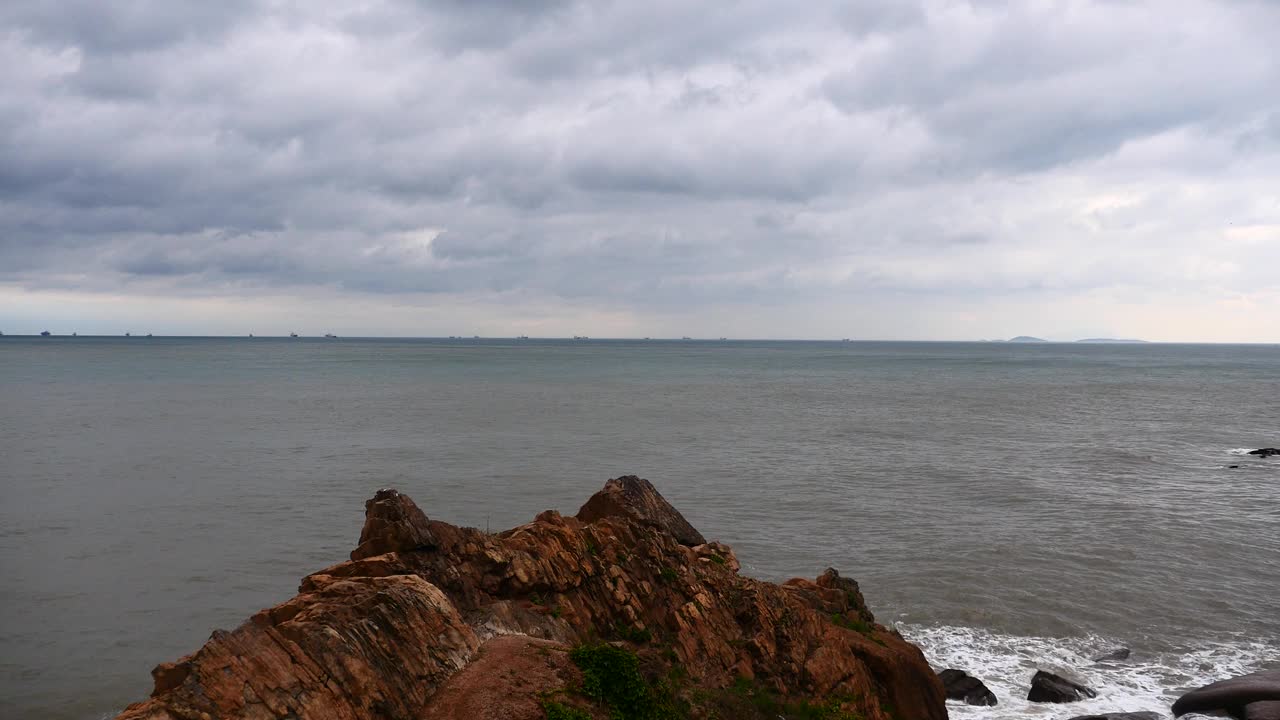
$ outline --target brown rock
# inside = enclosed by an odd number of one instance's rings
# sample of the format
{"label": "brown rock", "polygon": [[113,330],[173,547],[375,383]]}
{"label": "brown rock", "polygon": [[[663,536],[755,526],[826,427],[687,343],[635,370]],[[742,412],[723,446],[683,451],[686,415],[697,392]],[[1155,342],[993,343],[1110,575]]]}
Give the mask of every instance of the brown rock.
{"label": "brown rock", "polygon": [[420,578],[404,575],[384,578],[312,578],[312,590],[252,618],[232,632],[216,631],[202,649],[173,666],[162,664],[155,674],[156,686],[151,700],[129,706],[118,718],[122,720],[185,720],[189,718],[327,718],[343,719],[416,717],[435,689],[466,664],[481,642],[441,591]]}
{"label": "brown rock", "polygon": [[541,697],[556,698],[567,703],[573,700],[557,692],[581,684],[581,673],[569,659],[567,649],[558,643],[521,636],[505,636],[493,638],[484,643],[475,659],[464,669],[456,674],[438,691],[421,720],[545,720],[546,716],[540,702]]}
{"label": "brown rock", "polygon": [[361,547],[399,550],[366,555],[304,578],[297,597],[260,613],[232,633],[217,633],[200,651],[172,666],[157,668],[154,698],[125,710],[124,720],[233,719],[295,717],[299,720],[354,720],[358,718],[535,717],[539,693],[576,683],[575,669],[565,664],[562,652],[581,642],[619,639],[637,654],[646,676],[656,680],[678,666],[682,680],[672,692],[707,709],[741,679],[785,702],[844,700],[843,710],[869,720],[943,720],[946,716],[943,687],[917,648],[874,622],[854,582],[831,570],[818,578],[779,585],[738,575],[732,550],[720,544],[690,541],[696,533],[648,483],[635,478],[610,481],[574,519],[546,512],[530,523],[494,535],[425,519],[407,497],[382,492],[371,502]]}
{"label": "brown rock", "polygon": [[409,497],[393,489],[378,490],[373,498],[366,502],[366,519],[361,534],[358,547],[349,555],[353,561],[391,552],[405,551],[432,547],[436,542],[430,531],[428,518]]}
{"label": "brown rock", "polygon": [[628,516],[670,534],[682,544],[690,546],[704,545],[707,541],[656,489],[649,481],[635,476],[623,476],[609,481],[580,508],[576,518],[584,522],[591,523],[606,517]]}

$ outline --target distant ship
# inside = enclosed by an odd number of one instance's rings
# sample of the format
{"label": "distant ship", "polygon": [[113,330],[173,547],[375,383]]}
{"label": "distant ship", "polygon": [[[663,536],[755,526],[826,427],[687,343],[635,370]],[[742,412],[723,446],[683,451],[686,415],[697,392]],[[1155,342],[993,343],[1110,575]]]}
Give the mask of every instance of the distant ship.
{"label": "distant ship", "polygon": [[293,338],[297,338],[300,336],[296,333],[290,333],[290,337]]}
{"label": "distant ship", "polygon": [[682,340],[690,340],[692,339],[688,336],[684,336],[683,335]]}
{"label": "distant ship", "polygon": [[149,338],[153,337],[151,333],[149,333],[145,336]]}
{"label": "distant ship", "polygon": [[51,335],[50,331],[45,330],[39,334],[43,337],[50,337]]}
{"label": "distant ship", "polygon": [[125,338],[126,337],[130,337],[131,335],[130,331],[129,332],[124,333]]}
{"label": "distant ship", "polygon": [[326,333],[324,337],[327,338],[331,339],[335,339],[339,337],[334,334],[330,333]]}
{"label": "distant ship", "polygon": [[576,336],[576,335],[572,338],[575,340],[589,340],[588,336],[582,335],[584,336]]}
{"label": "distant ship", "polygon": [[251,333],[247,336],[250,338],[253,338],[255,334]]}
{"label": "distant ship", "polygon": [[528,340],[530,336],[524,335],[520,335],[522,336],[517,336],[516,340]]}

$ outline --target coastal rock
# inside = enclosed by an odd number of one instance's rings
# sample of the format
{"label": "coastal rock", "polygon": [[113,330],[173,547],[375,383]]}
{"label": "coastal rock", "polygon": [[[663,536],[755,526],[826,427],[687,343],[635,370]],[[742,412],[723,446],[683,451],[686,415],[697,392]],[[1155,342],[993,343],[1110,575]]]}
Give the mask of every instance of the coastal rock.
{"label": "coastal rock", "polygon": [[1253,720],[1260,720],[1280,707],[1280,671],[1265,671],[1219,681],[1186,693],[1174,703],[1172,709],[1175,716],[1193,712],[1202,714],[1225,713],[1237,718]]}
{"label": "coastal rock", "polygon": [[633,475],[611,479],[580,508],[576,518],[584,522],[591,523],[606,517],[625,515],[672,535],[683,545],[696,546],[706,544],[706,540],[656,489],[648,480]]}
{"label": "coastal rock", "polygon": [[[369,504],[358,557],[304,578],[297,597],[259,613],[232,632],[218,632],[195,654],[156,669],[153,698],[125,709],[119,720],[258,719],[354,720],[366,718],[540,718],[541,702],[552,695],[574,706],[589,702],[577,695],[555,693],[583,682],[568,651],[602,641],[633,654],[646,682],[707,716],[765,719],[760,708],[835,703],[841,711],[869,720],[943,720],[947,717],[943,687],[918,648],[874,622],[855,583],[832,569],[813,580],[796,580],[780,585],[741,576],[730,547],[702,539],[648,483],[635,478],[610,481],[576,519],[550,511],[519,527],[495,534],[426,519],[407,497],[382,490]],[[598,704],[585,708],[592,718],[606,718],[610,711]],[[768,702],[742,705],[744,696],[768,698]]]}
{"label": "coastal rock", "polygon": [[1131,649],[1121,647],[1093,658],[1093,662],[1113,662],[1127,660],[1131,654]]}
{"label": "coastal rock", "polygon": [[1249,455],[1263,457],[1280,456],[1280,448],[1263,448],[1254,450],[1248,452]]}
{"label": "coastal rock", "polygon": [[943,684],[948,699],[961,700],[969,705],[984,706],[995,706],[998,702],[997,698],[982,681],[960,670],[954,669],[946,669],[939,673],[939,678]]}
{"label": "coastal rock", "polygon": [[1106,714],[1100,715],[1077,715],[1069,720],[1161,720],[1159,712],[1106,712]]}
{"label": "coastal rock", "polygon": [[267,718],[280,717],[335,718],[414,717],[441,683],[466,664],[481,642],[441,591],[418,577],[402,576],[350,578],[313,577],[310,589],[281,605],[258,613],[232,632],[216,631],[199,651],[174,663],[160,665],[153,673],[155,688],[151,700],[129,706],[118,718],[122,720],[185,720],[189,718]]}
{"label": "coastal rock", "polygon": [[1245,706],[1244,720],[1280,720],[1280,701],[1269,701],[1265,702],[1255,702]]}
{"label": "coastal rock", "polygon": [[361,534],[358,547],[349,555],[353,561],[391,552],[405,551],[432,547],[436,542],[430,531],[428,518],[409,497],[393,489],[380,489],[366,504],[366,518]]}
{"label": "coastal rock", "polygon": [[1096,697],[1096,692],[1088,687],[1071,681],[1054,674],[1043,671],[1037,671],[1033,677],[1030,690],[1027,699],[1032,702],[1059,703],[1067,703]]}
{"label": "coastal rock", "polygon": [[1069,720],[1162,720],[1162,716],[1154,712],[1129,712],[1127,713],[1114,713],[1076,716]]}

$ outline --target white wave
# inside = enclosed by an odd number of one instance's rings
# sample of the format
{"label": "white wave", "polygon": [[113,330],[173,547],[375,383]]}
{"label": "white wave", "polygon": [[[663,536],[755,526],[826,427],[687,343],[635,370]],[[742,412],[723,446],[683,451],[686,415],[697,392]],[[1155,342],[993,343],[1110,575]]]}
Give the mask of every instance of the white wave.
{"label": "white wave", "polygon": [[1248,454],[1254,450],[1254,448],[1236,448],[1228,450],[1228,453],[1232,455],[1238,455],[1242,456]]}
{"label": "white wave", "polygon": [[[1280,663],[1280,649],[1273,644],[1245,642],[1204,644],[1197,650],[1151,657],[1135,647],[1132,660],[1113,663],[1093,663],[1092,658],[1126,644],[1121,641],[1099,637],[1069,639],[1004,635],[976,628],[899,624],[903,636],[920,647],[935,669],[959,668],[982,680],[996,695],[1000,704],[994,707],[976,707],[953,701],[947,703],[950,717],[992,720],[1023,718],[1058,720],[1096,713],[1153,711],[1169,718],[1171,703],[1185,690]],[[1072,678],[1098,691],[1098,698],[1064,705],[1030,703],[1026,698],[1032,676],[1041,669]]]}

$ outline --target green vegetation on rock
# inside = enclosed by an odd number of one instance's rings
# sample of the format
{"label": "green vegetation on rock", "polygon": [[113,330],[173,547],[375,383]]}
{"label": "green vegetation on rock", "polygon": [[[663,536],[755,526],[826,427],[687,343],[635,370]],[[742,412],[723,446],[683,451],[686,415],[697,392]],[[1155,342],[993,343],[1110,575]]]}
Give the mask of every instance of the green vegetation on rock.
{"label": "green vegetation on rock", "polygon": [[591,720],[590,715],[586,712],[580,709],[569,706],[557,701],[546,699],[542,699],[540,704],[545,714],[547,720]]}

